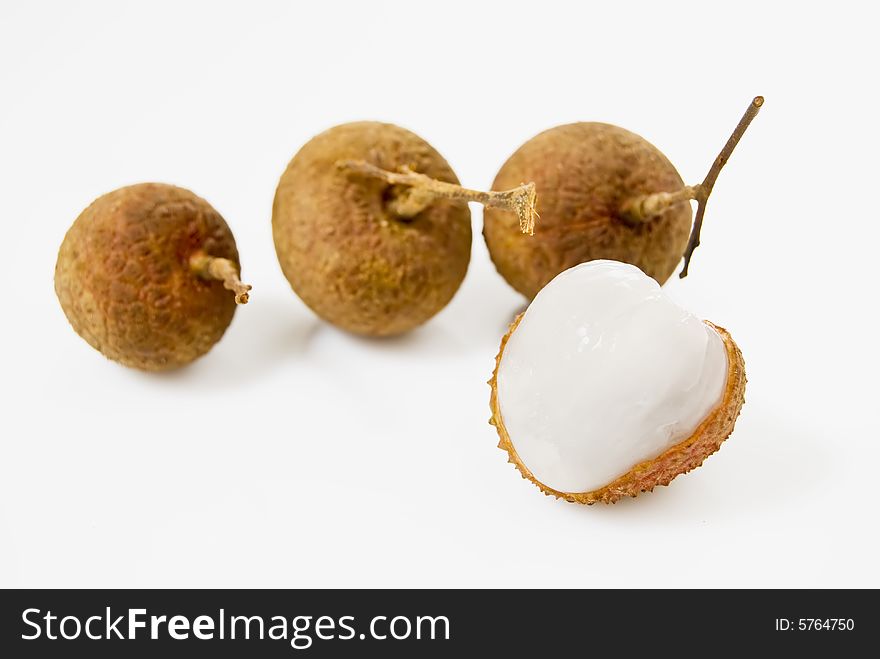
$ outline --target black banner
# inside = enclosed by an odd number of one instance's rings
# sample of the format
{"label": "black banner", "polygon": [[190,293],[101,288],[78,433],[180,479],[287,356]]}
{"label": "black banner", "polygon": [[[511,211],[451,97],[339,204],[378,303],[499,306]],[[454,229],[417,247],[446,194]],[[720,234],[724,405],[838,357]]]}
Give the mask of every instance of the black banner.
{"label": "black banner", "polygon": [[418,590],[9,590],[0,593],[0,648],[5,657],[179,657],[208,656],[288,657],[361,656],[364,652],[381,656],[450,656],[461,651],[509,652],[518,657],[582,648],[583,654],[645,652],[707,655],[717,650],[758,652],[810,650],[840,653],[865,647],[876,635],[878,618],[877,591],[729,591],[677,590],[584,591],[506,590],[502,591]]}

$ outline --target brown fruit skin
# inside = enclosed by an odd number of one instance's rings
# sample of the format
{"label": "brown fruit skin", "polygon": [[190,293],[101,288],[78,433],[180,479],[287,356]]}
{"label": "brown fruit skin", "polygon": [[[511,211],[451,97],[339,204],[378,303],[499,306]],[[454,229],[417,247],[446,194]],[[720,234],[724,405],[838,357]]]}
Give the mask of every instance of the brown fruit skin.
{"label": "brown fruit skin", "polygon": [[691,228],[691,208],[689,203],[679,203],[647,222],[635,223],[621,217],[620,208],[626,200],[640,195],[680,190],[684,185],[676,169],[660,151],[637,134],[609,124],[580,122],[556,127],[539,134],[520,147],[503,165],[493,184],[493,190],[504,190],[526,181],[534,181],[537,189],[539,219],[533,236],[522,235],[514,215],[495,209],[485,209],[483,234],[496,268],[512,287],[530,299],[557,274],[579,263],[597,259],[610,259],[633,264],[662,284],[669,278],[683,255]]}
{"label": "brown fruit skin", "polygon": [[160,183],[145,183],[117,189],[97,199],[77,217],[61,245],[55,269],[55,289],[62,308],[75,331],[103,355],[127,366],[147,371],[163,371],[186,365],[207,352],[222,336],[234,314],[236,305],[233,294],[218,281],[208,281],[195,274],[188,263],[192,254],[200,250],[216,257],[226,258],[240,265],[234,238],[224,219],[207,202],[186,189]]}
{"label": "brown fruit skin", "polygon": [[724,394],[718,406],[707,416],[690,437],[673,446],[656,458],[639,463],[607,485],[594,491],[575,493],[557,491],[539,482],[519,458],[502,418],[497,393],[497,375],[505,346],[524,314],[519,314],[502,339],[494,370],[489,383],[491,388],[490,407],[492,414],[489,423],[495,427],[499,436],[498,448],[508,452],[508,461],[515,465],[523,477],[538,486],[544,494],[573,503],[591,505],[597,502],[611,504],[626,496],[636,497],[643,492],[650,492],[657,486],[666,486],[677,476],[699,467],[707,457],[716,452],[731,433],[745,400],[746,375],[742,353],[726,329],[704,321],[720,335],[724,344],[728,360],[728,376]]}
{"label": "brown fruit skin", "polygon": [[393,189],[385,182],[338,170],[336,163],[346,160],[363,160],[389,171],[405,165],[430,177],[457,184],[459,179],[439,153],[414,133],[394,125],[374,122],[357,122],[336,126],[314,137],[294,156],[281,178],[275,196],[272,221],[276,250],[281,267],[296,294],[321,318],[351,333],[374,336],[397,335],[419,326],[445,307],[461,284],[468,267],[472,237],[470,211],[464,203],[439,199],[411,220],[402,219],[389,212],[385,204]]}

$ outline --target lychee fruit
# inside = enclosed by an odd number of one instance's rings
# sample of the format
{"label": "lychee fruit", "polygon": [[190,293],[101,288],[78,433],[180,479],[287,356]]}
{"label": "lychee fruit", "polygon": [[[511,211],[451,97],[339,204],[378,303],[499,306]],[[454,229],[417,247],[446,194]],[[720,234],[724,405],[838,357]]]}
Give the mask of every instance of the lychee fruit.
{"label": "lychee fruit", "polygon": [[[756,96],[702,183],[687,187],[671,162],[647,140],[623,128],[603,123],[585,122],[563,125],[542,132],[521,146],[504,164],[494,180],[493,189],[504,189],[519,180],[534,181],[540,200],[538,205],[541,221],[533,236],[524,238],[510,214],[487,208],[484,214],[484,237],[497,271],[518,291],[530,299],[559,273],[575,265],[600,258],[631,263],[662,284],[669,278],[684,255],[685,264],[680,276],[686,276],[691,255],[698,245],[705,205],[721,169],[764,100]],[[692,228],[690,200],[698,201],[697,216]]]}
{"label": "lychee fruit", "polygon": [[239,257],[233,235],[223,218],[208,202],[186,189],[161,183],[144,183],[117,189],[98,198],[78,216],[64,238],[55,266],[55,290],[64,312],[76,332],[103,355],[124,365],[147,371],[161,371],[184,366],[209,351],[229,326],[237,305],[247,303],[250,287],[239,280]]}
{"label": "lychee fruit", "polygon": [[461,188],[451,167],[432,146],[415,134],[396,125],[374,122],[356,122],[336,126],[312,138],[291,160],[278,184],[273,207],[272,225],[276,251],[282,269],[295,293],[321,318],[349,332],[371,336],[397,335],[421,325],[446,306],[461,284],[469,264],[472,235],[468,200],[501,207],[520,221],[525,231],[531,230],[534,208],[534,186],[520,185],[506,192],[486,193]]}
{"label": "lychee fruit", "polygon": [[520,473],[547,494],[581,504],[610,503],[669,483],[678,475],[698,467],[730,435],[743,404],[746,379],[742,355],[727,330],[700,320],[671,301],[655,281],[633,265],[598,259],[566,270],[544,287],[503,337],[490,383],[492,420],[503,448]]}

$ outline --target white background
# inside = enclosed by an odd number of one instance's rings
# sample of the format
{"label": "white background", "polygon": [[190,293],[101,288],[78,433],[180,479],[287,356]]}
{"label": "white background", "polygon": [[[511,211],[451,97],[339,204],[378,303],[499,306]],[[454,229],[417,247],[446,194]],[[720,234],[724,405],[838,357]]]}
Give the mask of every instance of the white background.
{"label": "white background", "polygon": [[[877,328],[878,172],[877,18],[869,3],[728,3],[556,3],[521,3],[4,2],[0,13],[0,285],[2,289],[0,427],[0,586],[878,586],[878,332]],[[764,94],[767,102],[718,182],[689,278],[666,287],[687,309],[729,328],[745,354],[749,379],[746,404],[733,437],[700,469],[651,494],[613,506],[578,507],[545,497],[508,465],[488,422],[488,379],[500,337],[523,302],[493,270],[480,235],[481,213],[475,206],[472,268],[454,301],[428,325],[402,338],[380,341],[352,337],[318,321],[291,292],[277,265],[269,224],[276,181],[294,152],[314,134],[337,123],[361,119],[389,120],[414,130],[440,150],[468,187],[488,187],[505,158],[535,132],[573,120],[606,120],[640,133],[665,152],[687,181],[698,183],[753,95]],[[164,376],[139,373],[107,361],[72,332],[55,298],[52,280],[57,249],[69,224],[94,198],[121,185],[150,180],[173,182],[205,196],[234,229],[253,297],[212,352],[190,368]]]}

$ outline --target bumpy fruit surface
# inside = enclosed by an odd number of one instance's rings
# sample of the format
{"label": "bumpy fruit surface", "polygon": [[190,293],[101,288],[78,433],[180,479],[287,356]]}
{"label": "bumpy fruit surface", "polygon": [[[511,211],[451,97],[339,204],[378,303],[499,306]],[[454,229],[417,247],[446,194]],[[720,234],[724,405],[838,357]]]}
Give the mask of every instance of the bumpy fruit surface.
{"label": "bumpy fruit surface", "polygon": [[193,259],[201,254],[228,259],[238,267],[240,261],[233,236],[224,219],[204,200],[185,189],[166,184],[146,183],[118,189],[97,199],[81,213],[67,233],[59,252],[55,273],[55,290],[66,316],[78,334],[107,357],[130,367],[155,372],[184,366],[204,354],[222,337],[237,308],[235,298],[221,282],[200,276],[193,267]]}
{"label": "bumpy fruit surface", "polygon": [[411,132],[395,125],[373,122],[355,122],[331,128],[310,140],[291,160],[278,185],[274,203],[272,223],[276,250],[283,272],[298,296],[319,316],[338,327],[357,334],[380,336],[399,334],[426,322],[448,303],[461,284],[468,267],[472,235],[470,213],[465,202],[437,199],[412,218],[400,217],[391,210],[390,203],[401,190],[384,181],[341,170],[339,164],[346,161],[365,161],[385,170],[396,171],[406,167],[440,181],[459,183],[446,161],[429,144]]}
{"label": "bumpy fruit surface", "polygon": [[525,181],[534,181],[537,189],[539,220],[533,237],[523,235],[511,214],[489,208],[484,212],[484,236],[497,271],[517,290],[530,299],[557,274],[579,263],[600,259],[608,259],[633,264],[662,284],[668,279],[681,259],[690,232],[692,213],[689,203],[676,204],[647,222],[632,222],[622,211],[627,200],[659,192],[675,192],[684,186],[675,168],[661,152],[640,136],[614,125],[582,122],[559,126],[541,133],[524,144],[504,164],[494,181],[493,189],[502,190]]}

